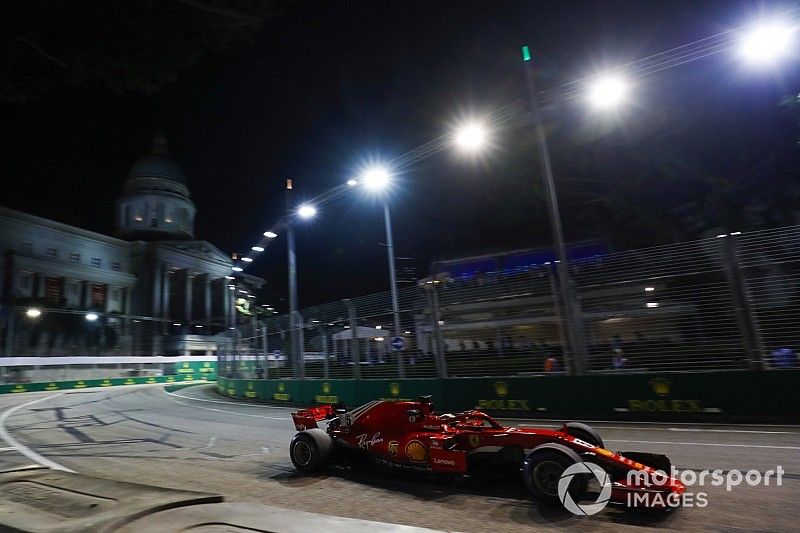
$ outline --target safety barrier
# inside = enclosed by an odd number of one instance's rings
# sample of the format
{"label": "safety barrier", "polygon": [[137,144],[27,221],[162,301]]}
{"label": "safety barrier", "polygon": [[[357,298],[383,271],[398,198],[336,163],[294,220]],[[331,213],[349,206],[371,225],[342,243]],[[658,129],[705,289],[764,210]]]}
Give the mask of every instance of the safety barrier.
{"label": "safety barrier", "polygon": [[203,381],[212,381],[216,379],[216,374],[205,373],[207,374],[185,374],[165,376],[136,377],[80,380],[70,381],[61,381],[30,383],[21,383],[0,385],[0,394],[66,390],[83,389],[97,387],[107,387],[127,385],[168,383]]}
{"label": "safety barrier", "polygon": [[[15,393],[66,390],[139,384],[176,383],[217,380],[217,361],[207,360],[185,360],[181,358],[140,357],[106,358],[54,357],[50,358],[7,358],[0,360],[0,373],[12,382],[0,383],[0,393]],[[67,376],[74,379],[68,379],[62,376]]]}
{"label": "safety barrier", "polygon": [[439,412],[460,411],[477,407],[496,415],[519,417],[707,421],[732,419],[747,420],[798,421],[800,417],[800,369],[768,372],[733,371],[729,372],[637,374],[595,376],[549,376],[518,378],[367,380],[241,380],[218,377],[216,390],[226,396],[277,403],[305,405],[342,402],[353,407],[375,399],[401,400],[417,398],[420,394],[431,394]]}

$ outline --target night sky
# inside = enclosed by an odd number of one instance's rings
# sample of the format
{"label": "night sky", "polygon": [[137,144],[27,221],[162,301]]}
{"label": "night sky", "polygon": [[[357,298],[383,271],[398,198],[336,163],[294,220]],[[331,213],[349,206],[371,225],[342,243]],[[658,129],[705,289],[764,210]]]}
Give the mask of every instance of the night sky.
{"label": "night sky", "polygon": [[[198,63],[153,95],[62,85],[33,102],[0,104],[6,133],[2,151],[2,205],[111,235],[114,206],[131,164],[148,150],[155,131],[165,132],[172,157],[184,168],[197,213],[196,235],[227,252],[247,250],[284,211],[283,179],[294,178],[298,198],[311,197],[353,176],[365,161],[392,159],[444,133],[462,117],[490,112],[527,94],[518,47],[527,42],[533,49],[543,90],[744,24],[763,11],[760,2],[699,1],[349,1],[294,2],[279,16],[266,20],[251,43],[204,55]],[[698,236],[679,232],[673,208],[714,196],[717,181],[759,183],[764,190],[798,180],[798,115],[778,105],[783,97],[800,91],[797,58],[774,70],[751,71],[730,51],[638,79],[630,108],[609,122],[591,115],[580,100],[560,105],[548,123],[567,239],[602,239],[617,249]],[[429,260],[514,248],[546,246],[550,237],[530,128],[514,126],[493,133],[493,148],[478,158],[464,158],[446,150],[400,173],[390,199],[398,255],[415,256],[420,276],[427,274]],[[301,306],[388,289],[382,218],[378,202],[355,194],[324,207],[315,221],[297,230]],[[284,311],[286,287],[285,239],[279,238],[247,271],[266,278],[270,302]],[[728,225],[707,212],[706,228]],[[769,3],[770,14],[794,5]]]}

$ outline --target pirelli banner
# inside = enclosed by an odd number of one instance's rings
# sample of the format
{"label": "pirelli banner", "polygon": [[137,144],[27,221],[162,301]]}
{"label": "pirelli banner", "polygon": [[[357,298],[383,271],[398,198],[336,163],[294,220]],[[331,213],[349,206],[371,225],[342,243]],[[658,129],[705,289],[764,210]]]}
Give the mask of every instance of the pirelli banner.
{"label": "pirelli banner", "polygon": [[438,412],[457,411],[479,408],[497,416],[534,418],[609,418],[635,420],[652,420],[715,421],[728,419],[771,420],[797,420],[800,416],[800,369],[758,372],[740,371],[731,372],[596,375],[575,377],[555,376],[461,379],[359,380],[234,380],[219,378],[216,390],[227,396],[290,405],[310,405],[343,402],[347,405],[358,405],[375,399],[398,400],[415,399],[423,394],[430,394]]}

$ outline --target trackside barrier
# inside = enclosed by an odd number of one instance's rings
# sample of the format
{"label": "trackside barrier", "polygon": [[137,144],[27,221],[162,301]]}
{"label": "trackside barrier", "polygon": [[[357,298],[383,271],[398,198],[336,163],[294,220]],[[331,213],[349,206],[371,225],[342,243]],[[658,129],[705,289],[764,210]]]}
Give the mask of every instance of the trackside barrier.
{"label": "trackside barrier", "polygon": [[417,398],[420,394],[432,394],[438,412],[460,411],[477,407],[499,416],[538,417],[610,418],[638,420],[672,420],[695,421],[732,419],[785,420],[792,422],[800,421],[800,369],[776,372],[722,372],[639,374],[596,376],[551,376],[515,378],[369,380],[237,380],[219,377],[216,386],[218,392],[230,397],[296,405],[344,402],[347,406],[354,406],[376,399],[400,400]]}
{"label": "trackside barrier", "polygon": [[86,388],[144,384],[172,383],[202,381],[212,381],[216,379],[216,373],[183,373],[178,375],[162,376],[136,377],[63,381],[31,383],[23,383],[0,385],[0,394],[66,390],[82,389]]}

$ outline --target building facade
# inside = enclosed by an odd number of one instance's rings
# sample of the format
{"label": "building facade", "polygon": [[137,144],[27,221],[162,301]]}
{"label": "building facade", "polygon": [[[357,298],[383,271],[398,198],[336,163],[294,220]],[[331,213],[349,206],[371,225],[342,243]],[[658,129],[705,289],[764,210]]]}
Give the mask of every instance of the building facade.
{"label": "building facade", "polygon": [[[150,153],[133,163],[116,207],[116,238],[6,208],[0,207],[0,250],[4,251],[0,268],[0,301],[2,305],[2,350],[6,356],[46,352],[51,354],[80,353],[93,346],[97,352],[120,351],[138,355],[211,355],[230,338],[229,331],[236,323],[234,298],[237,287],[246,286],[252,294],[264,281],[249,275],[234,282],[231,277],[232,260],[210,242],[194,239],[195,207],[190,197],[184,174],[167,153],[165,139],[157,135]],[[43,310],[42,317],[25,315],[27,309]],[[94,323],[82,322],[88,314]]]}

